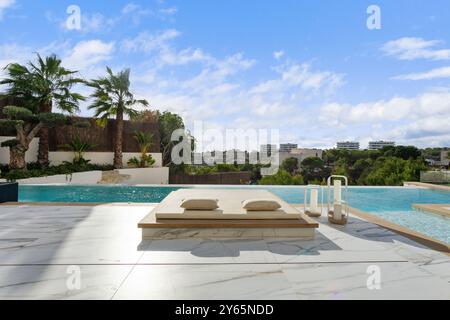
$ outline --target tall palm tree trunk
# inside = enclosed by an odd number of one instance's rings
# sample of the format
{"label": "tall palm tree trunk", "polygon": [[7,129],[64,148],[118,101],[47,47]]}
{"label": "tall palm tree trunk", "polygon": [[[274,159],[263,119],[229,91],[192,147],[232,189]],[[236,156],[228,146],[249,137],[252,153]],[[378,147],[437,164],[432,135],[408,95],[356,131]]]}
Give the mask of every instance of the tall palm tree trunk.
{"label": "tall palm tree trunk", "polygon": [[[47,127],[43,127],[40,131],[39,135],[38,156],[38,163],[43,167],[48,167],[49,165],[49,130]],[[50,113],[52,109],[52,105],[51,103],[47,103],[47,104],[42,105],[40,109],[40,112],[45,113]]]}
{"label": "tall palm tree trunk", "polygon": [[38,156],[38,160],[39,164],[43,167],[48,167],[49,163],[49,132],[48,128],[42,128],[39,135]]}
{"label": "tall palm tree trunk", "polygon": [[124,123],[123,120],[123,110],[120,106],[117,111],[116,120],[115,136],[114,145],[114,167],[115,169],[119,169],[123,168],[122,157],[123,132]]}

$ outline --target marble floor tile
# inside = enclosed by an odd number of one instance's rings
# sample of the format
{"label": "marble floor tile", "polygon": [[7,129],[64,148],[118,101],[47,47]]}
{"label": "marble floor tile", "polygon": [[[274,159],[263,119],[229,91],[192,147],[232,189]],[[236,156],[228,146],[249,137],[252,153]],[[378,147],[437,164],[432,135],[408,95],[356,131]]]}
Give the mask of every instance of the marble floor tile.
{"label": "marble floor tile", "polygon": [[[319,218],[319,228],[314,239],[277,238],[251,239],[215,239],[201,238],[142,241],[137,224],[151,209],[151,205],[117,205],[108,205],[75,207],[41,206],[0,206],[0,299],[243,299],[450,299],[450,257],[362,219],[352,217],[348,226],[333,226],[328,224],[325,217]],[[381,273],[381,290],[367,290],[367,268],[372,265],[379,266]],[[67,268],[72,264],[81,269],[81,290],[69,290],[67,286]]]}
{"label": "marble floor tile", "polygon": [[[133,266],[87,266],[83,265],[70,267],[72,266],[0,266],[0,299],[99,299],[103,300],[107,299],[111,299],[119,287],[131,270]],[[80,274],[79,283],[73,276]]]}
{"label": "marble floor tile", "polygon": [[[29,232],[17,226],[18,222],[5,221],[0,218],[0,224],[10,226],[8,235],[0,234],[0,247],[4,249],[0,251],[0,264],[69,264],[76,263],[85,264],[108,263],[136,263],[143,253],[138,250],[141,239],[140,231],[137,227],[138,221],[148,212],[148,208],[142,206],[134,208],[124,207],[67,207],[67,212],[58,210],[54,212],[46,211],[38,214],[34,207],[32,211],[36,215],[30,223],[25,217],[17,219],[32,225],[34,229],[43,230],[43,233]],[[17,235],[24,235],[30,237],[18,239]],[[41,207],[49,210],[53,207]]]}
{"label": "marble floor tile", "polygon": [[113,299],[204,299],[208,300],[219,299],[295,299],[296,296],[285,276],[278,265],[260,265],[244,264],[240,265],[164,265],[157,266],[147,265],[136,266],[115,295]]}
{"label": "marble floor tile", "polygon": [[[282,265],[282,269],[295,291],[298,299],[330,299],[334,300],[355,299],[442,299],[446,300],[450,299],[450,284],[435,276],[421,270],[409,262],[398,263],[394,262],[369,264],[365,263],[335,264]],[[369,279],[368,266],[379,266],[380,274],[380,290],[368,289],[367,284]]]}
{"label": "marble floor tile", "polygon": [[207,263],[211,264],[230,263],[276,263],[275,258],[269,250],[264,240],[214,239],[174,239],[172,240],[153,240],[145,250],[143,255],[139,262],[140,264],[144,263],[165,264],[203,264]]}

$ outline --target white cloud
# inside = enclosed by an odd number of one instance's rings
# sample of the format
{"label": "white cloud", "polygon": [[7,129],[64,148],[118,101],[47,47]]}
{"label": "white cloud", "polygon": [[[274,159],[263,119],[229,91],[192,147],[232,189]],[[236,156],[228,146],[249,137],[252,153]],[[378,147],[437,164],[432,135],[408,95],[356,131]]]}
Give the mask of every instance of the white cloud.
{"label": "white cloud", "polygon": [[29,58],[30,54],[30,48],[19,45],[15,43],[0,44],[0,68],[4,68],[8,64],[14,62],[22,63]]}
{"label": "white cloud", "polygon": [[127,52],[143,52],[150,53],[157,50],[167,49],[169,45],[168,42],[173,39],[177,38],[180,34],[177,30],[173,29],[168,29],[155,34],[151,34],[147,32],[140,33],[137,37],[130,39],[126,39],[122,41],[121,45],[121,49]]}
{"label": "white cloud", "polygon": [[205,53],[201,48],[188,48],[177,50],[172,43],[174,39],[180,36],[180,32],[174,29],[168,29],[153,34],[146,32],[141,33],[134,38],[126,39],[121,42],[121,50],[128,53],[144,52],[150,56],[156,68],[161,69],[168,66],[180,66],[192,63],[200,63],[207,65],[211,68],[205,68],[203,73],[197,75],[204,78],[206,74],[210,75],[212,74],[219,75],[219,73],[231,73],[235,67],[240,68],[247,69],[254,64],[253,60],[243,59],[242,54],[237,54],[222,60],[215,58],[209,54]]}
{"label": "white cloud", "polygon": [[87,41],[82,41],[76,44],[64,58],[63,61],[66,66],[72,69],[79,70],[85,70],[92,66],[97,64],[101,62],[109,60],[114,49],[114,43],[112,42],[107,43],[100,40],[91,40]]}
{"label": "white cloud", "polygon": [[355,132],[361,128],[365,128],[364,132],[365,140],[374,139],[391,139],[401,143],[408,144],[415,143],[419,146],[427,146],[426,141],[433,141],[433,145],[444,145],[449,144],[450,128],[448,124],[450,120],[450,91],[441,91],[439,92],[426,92],[414,97],[395,97],[391,99],[355,104],[348,104],[330,103],[323,105],[320,109],[320,119],[322,124],[332,126],[342,132]]}
{"label": "white cloud", "polygon": [[128,3],[123,7],[122,12],[124,14],[128,14],[136,11],[140,9],[140,6],[139,6],[134,3]]}
{"label": "white cloud", "polygon": [[313,93],[325,87],[331,91],[333,91],[344,83],[342,75],[327,71],[311,71],[311,65],[307,63],[301,64],[289,62],[274,69],[280,74],[280,78],[266,81],[257,85],[250,90],[254,93],[262,93],[278,91],[284,91],[288,88],[295,88],[298,90],[309,91]]}
{"label": "white cloud", "polygon": [[107,18],[101,14],[97,13],[87,14],[89,13],[83,13],[81,17],[81,31],[85,33],[107,31],[111,29],[116,23],[118,19]]}
{"label": "white cloud", "polygon": [[166,46],[160,53],[159,57],[159,61],[164,65],[184,65],[193,62],[207,61],[213,59],[205,53],[200,49],[192,49],[190,48],[179,51],[178,52]]}
{"label": "white cloud", "polygon": [[[221,125],[230,128],[295,128],[309,123],[304,102],[313,99],[325,99],[344,83],[344,76],[330,71],[316,70],[308,63],[298,63],[290,61],[273,68],[274,76],[263,81],[254,79],[246,73],[258,62],[253,59],[246,58],[243,53],[237,53],[221,58],[214,56],[200,48],[187,48],[177,49],[172,41],[180,35],[178,31],[170,29],[152,34],[143,32],[133,39],[127,39],[121,43],[121,50],[129,53],[144,52],[146,56],[139,71],[133,76],[139,95],[147,98],[153,107],[162,110],[168,109],[181,115],[190,127],[195,120],[202,120],[211,125]],[[313,117],[317,117],[317,112],[313,112]]]}
{"label": "white cloud", "polygon": [[[284,130],[283,134],[289,134],[290,130],[302,127],[311,127],[311,121],[317,117],[317,112],[313,111],[310,118],[305,103],[309,98],[309,94],[321,98],[327,95],[327,91],[331,91],[343,83],[342,76],[329,71],[316,71],[310,64],[291,63],[271,69],[275,71],[273,78],[251,84],[247,72],[256,64],[255,60],[245,58],[243,54],[239,53],[220,59],[202,51],[208,59],[197,61],[196,70],[198,66],[201,70],[192,77],[180,76],[175,72],[177,65],[167,64],[162,69],[154,68],[144,74],[138,74],[136,79],[140,79],[137,84],[138,91],[150,101],[153,107],[163,110],[168,109],[183,116],[187,124],[191,128],[194,121],[201,120],[206,124],[218,128],[234,129],[239,128],[279,128]],[[297,129],[292,135],[297,137],[299,133]],[[259,89],[269,84],[263,91]]]}
{"label": "white cloud", "polygon": [[281,59],[285,54],[286,53],[282,50],[277,51],[273,52],[273,57],[277,60]]}
{"label": "white cloud", "polygon": [[354,105],[349,104],[329,103],[321,107],[321,116],[324,121],[342,125],[359,124],[374,122],[396,122],[402,120],[420,119],[424,117],[439,115],[446,115],[450,114],[450,92],[427,92],[412,98],[400,97],[395,97],[388,100],[382,100],[371,102],[361,103]]}
{"label": "white cloud", "polygon": [[185,81],[180,85],[182,88],[197,92],[202,91],[209,95],[216,93],[226,93],[238,86],[235,84],[228,83],[230,77],[242,71],[248,70],[255,64],[254,60],[245,59],[242,54],[237,54],[221,59],[217,59],[204,53],[202,56],[203,57],[202,61],[207,64],[204,69],[202,69],[200,73],[193,77]]}
{"label": "white cloud", "polygon": [[122,10],[122,14],[126,14],[124,15],[131,14],[141,16],[147,15],[151,13],[152,12],[148,9],[144,8],[141,6],[134,3],[129,3],[125,5]]}
{"label": "white cloud", "polygon": [[152,14],[154,13],[150,10],[132,2],[125,5],[122,10],[122,14],[125,16],[130,16],[132,20],[132,21],[135,25],[139,24],[143,16],[144,17]]}
{"label": "white cloud", "polygon": [[442,67],[440,68],[436,68],[426,72],[420,73],[414,73],[396,76],[391,79],[398,80],[415,80],[413,81],[422,80],[430,80],[440,78],[449,78],[450,76],[450,67]]}
{"label": "white cloud", "polygon": [[4,44],[0,44],[0,78],[6,74],[4,68],[9,64],[14,63],[18,63],[23,64],[30,60],[31,57],[33,56],[32,51],[29,47],[19,45],[15,43],[8,43]]}
{"label": "white cloud", "polygon": [[5,11],[10,8],[15,4],[15,0],[0,0],[0,22],[2,19]]}
{"label": "white cloud", "polygon": [[167,8],[164,8],[159,10],[160,13],[166,15],[173,15],[177,13],[178,11],[179,10],[175,7],[171,7]]}
{"label": "white cloud", "polygon": [[450,59],[450,49],[435,49],[435,47],[443,43],[442,41],[436,40],[425,40],[421,38],[408,37],[404,37],[396,40],[390,41],[384,44],[381,49],[385,54],[389,56],[393,56],[401,60],[429,59],[430,60],[446,60]]}
{"label": "white cloud", "polygon": [[[80,32],[84,34],[90,33],[94,33],[110,31],[112,27],[114,27],[119,20],[116,18],[108,18],[103,15],[99,13],[90,13],[82,12],[81,17],[81,24],[80,22],[81,29],[75,31]],[[50,21],[59,21],[61,28],[70,31],[74,30],[70,29],[69,30],[65,19],[54,18],[49,11],[47,14],[47,19]]]}

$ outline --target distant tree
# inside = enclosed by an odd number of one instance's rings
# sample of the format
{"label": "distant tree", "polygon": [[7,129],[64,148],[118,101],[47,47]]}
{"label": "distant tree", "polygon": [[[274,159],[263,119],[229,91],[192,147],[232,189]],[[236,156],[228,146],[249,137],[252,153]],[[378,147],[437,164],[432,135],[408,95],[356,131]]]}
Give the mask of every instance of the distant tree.
{"label": "distant tree", "polygon": [[426,166],[422,159],[415,160],[411,159],[405,160],[395,157],[381,157],[374,162],[373,168],[366,178],[365,184],[372,185],[402,185],[406,181],[419,181],[420,171],[426,169]]}
{"label": "distant tree", "polygon": [[317,157],[310,157],[303,160],[301,164],[301,174],[307,184],[314,180],[322,181],[322,180],[327,178],[331,174],[331,170],[325,166],[325,164],[323,160]]}
{"label": "distant tree", "polygon": [[236,165],[230,164],[216,164],[215,166],[217,170],[215,171],[220,172],[238,172],[239,170],[239,169]]}
{"label": "distant tree", "polygon": [[[180,129],[184,129],[185,131],[186,138],[191,139],[192,143],[192,151],[195,145],[195,140],[185,128],[185,125],[182,118],[177,114],[166,111],[159,114],[158,118],[160,137],[160,147],[162,154],[163,161],[163,165],[167,166],[172,165],[171,167],[173,168],[171,156],[173,147],[179,142],[175,141],[172,141],[172,133],[176,130]],[[181,167],[177,169],[178,172],[181,168]]]}
{"label": "distant tree", "polygon": [[397,146],[393,147],[387,147],[383,148],[383,155],[386,157],[396,157],[400,158],[404,160],[412,159],[416,159],[421,156],[421,153],[419,149],[413,146]]}
{"label": "distant tree", "polygon": [[139,122],[158,122],[159,113],[156,111],[148,109],[143,109],[145,110],[137,111],[136,112],[135,117],[132,118],[132,120]]}
{"label": "distant tree", "polygon": [[267,176],[262,177],[261,180],[259,180],[258,184],[263,185],[300,185],[304,184],[303,178],[299,175],[293,176],[289,174],[286,170],[280,169],[275,175]]}
{"label": "distant tree", "polygon": [[291,157],[284,160],[281,165],[281,168],[285,170],[291,174],[292,176],[299,168],[299,162],[297,158]]}
{"label": "distant tree", "polygon": [[344,162],[346,161],[339,161],[333,166],[332,170],[332,174],[335,175],[340,175],[347,176],[347,178],[350,174],[349,173],[349,166]]}
{"label": "distant tree", "polygon": [[362,185],[366,184],[366,178],[372,168],[373,164],[375,160],[373,160],[369,158],[365,159],[361,159],[355,162],[355,164],[350,168],[349,175],[350,181],[354,184]]}

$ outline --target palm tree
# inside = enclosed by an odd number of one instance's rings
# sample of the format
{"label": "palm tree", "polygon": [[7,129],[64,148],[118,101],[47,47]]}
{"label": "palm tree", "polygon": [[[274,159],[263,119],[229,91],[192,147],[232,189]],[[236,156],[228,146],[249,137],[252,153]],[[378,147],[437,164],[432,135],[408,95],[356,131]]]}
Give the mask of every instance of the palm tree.
{"label": "palm tree", "polygon": [[141,155],[139,160],[135,157],[131,158],[127,163],[142,168],[153,165],[155,162],[151,155],[148,154],[153,143],[153,133],[147,133],[140,131],[135,131],[134,137],[137,142],[139,146]]}
{"label": "palm tree", "polygon": [[70,150],[74,152],[74,157],[72,163],[81,165],[89,162],[89,160],[84,159],[84,154],[88,151],[95,147],[96,145],[83,140],[78,136],[76,136],[72,141],[67,144],[64,144],[60,146],[61,149]]}
{"label": "palm tree", "polygon": [[123,167],[122,158],[122,150],[124,119],[124,114],[131,118],[135,117],[137,113],[133,108],[134,105],[139,105],[148,106],[147,100],[136,100],[130,90],[130,69],[126,69],[114,75],[111,69],[107,66],[107,76],[89,82],[88,85],[96,90],[91,96],[94,100],[92,104],[87,108],[95,110],[95,117],[99,119],[99,124],[106,125],[108,118],[115,116],[116,121],[114,143],[114,166],[117,170]]}
{"label": "palm tree", "polygon": [[[37,62],[28,62],[28,65],[23,65],[16,63],[6,66],[8,77],[0,81],[0,85],[7,85],[7,90],[2,94],[5,96],[11,96],[16,98],[23,102],[25,106],[38,107],[40,113],[52,113],[53,106],[65,112],[73,113],[79,109],[79,101],[86,100],[83,96],[77,93],[71,92],[72,86],[79,83],[83,83],[82,79],[74,77],[75,71],[68,70],[61,65],[62,61],[55,55],[48,56],[44,59],[37,53]],[[39,163],[43,166],[48,166],[49,141],[48,126],[43,126],[40,131],[38,158]]]}

